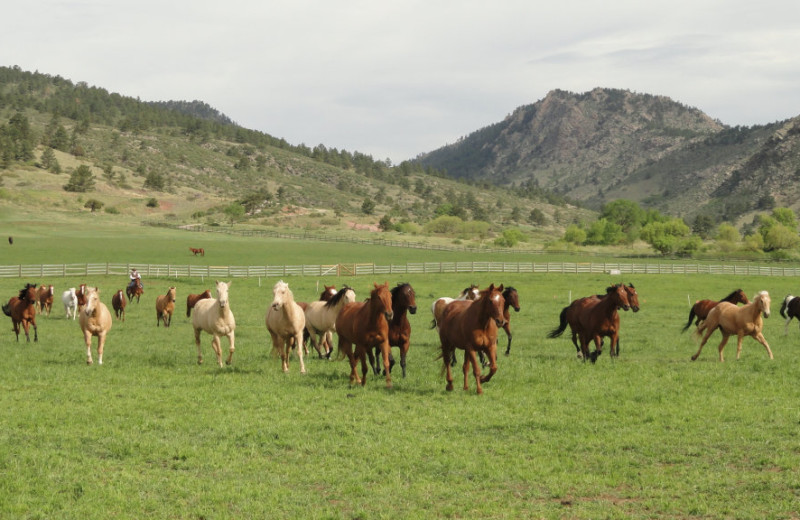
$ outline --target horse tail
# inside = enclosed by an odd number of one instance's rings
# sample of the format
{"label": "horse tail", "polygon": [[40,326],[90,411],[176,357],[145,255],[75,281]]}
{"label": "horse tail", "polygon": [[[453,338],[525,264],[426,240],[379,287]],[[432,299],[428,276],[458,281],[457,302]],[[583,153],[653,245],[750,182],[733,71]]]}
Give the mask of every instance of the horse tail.
{"label": "horse tail", "polygon": [[689,314],[689,318],[687,324],[683,327],[681,332],[685,332],[691,325],[696,316],[695,314],[694,307],[692,307]]}
{"label": "horse tail", "polygon": [[433,329],[437,327],[437,322],[435,318],[433,318],[430,325],[429,329]]}
{"label": "horse tail", "polygon": [[780,310],[780,315],[785,319],[787,319],[788,318],[785,312],[788,306],[786,301],[785,299],[782,303]]}
{"label": "horse tail", "polygon": [[2,305],[2,310],[5,315],[9,317],[13,316],[12,315],[11,311],[10,304],[7,303]]}
{"label": "horse tail", "polygon": [[567,324],[566,314],[569,307],[565,307],[561,312],[559,317],[560,321],[560,326],[552,330],[547,334],[547,338],[556,338],[562,335],[565,330],[566,330]]}

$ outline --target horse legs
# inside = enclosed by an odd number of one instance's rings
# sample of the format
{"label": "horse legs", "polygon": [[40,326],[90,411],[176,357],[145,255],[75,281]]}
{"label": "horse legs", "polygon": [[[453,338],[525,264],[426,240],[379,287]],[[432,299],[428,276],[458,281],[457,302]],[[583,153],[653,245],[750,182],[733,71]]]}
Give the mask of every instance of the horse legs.
{"label": "horse legs", "polygon": [[[301,374],[306,374],[306,369],[304,363],[304,356],[302,340],[302,330],[294,336],[294,340],[297,346],[297,350],[299,358],[300,364],[300,370]],[[288,360],[290,348],[290,340],[291,339],[287,338],[286,343],[287,365],[288,370]]]}
{"label": "horse legs", "polygon": [[[726,344],[729,339],[730,335],[723,332],[723,338],[718,347],[719,353],[719,358],[720,362],[724,362],[724,360],[723,351]],[[741,337],[739,337],[739,349],[741,346]],[[722,333],[722,329],[720,329],[721,331]],[[738,360],[738,356],[737,354],[737,358]]]}
{"label": "horse legs", "polygon": [[[408,349],[409,351],[410,344],[407,339],[404,344],[400,348],[400,352],[401,360],[400,360],[402,371],[402,377],[405,378],[406,376],[406,360]],[[393,360],[390,359],[390,369],[393,363],[391,363]]]}
{"label": "horse legs", "polygon": [[[698,349],[697,353],[691,357],[691,360],[694,361],[698,358],[701,352],[703,347],[706,343],[709,338],[716,328],[717,327],[712,327],[706,328],[704,323],[702,327],[698,328],[697,332],[699,333],[703,332],[704,327],[705,329],[705,333],[701,342]],[[724,348],[724,342],[728,340],[724,339],[722,345]],[[722,352],[720,349],[720,357]]]}
{"label": "horse legs", "polygon": [[[773,354],[766,340],[761,332],[760,332],[753,336],[753,337],[766,348],[768,354],[770,359],[774,359]],[[738,350],[737,352],[737,360],[738,358]]]}
{"label": "horse legs", "polygon": [[92,334],[88,330],[83,332],[87,355],[87,364],[92,366],[93,362],[91,350],[91,346]]}
{"label": "horse legs", "polygon": [[364,347],[357,345],[356,348],[356,353],[358,356],[358,361],[360,361],[361,367],[361,385],[365,387],[366,381],[366,377],[368,372],[367,357],[367,351],[370,347]]}
{"label": "horse legs", "polygon": [[453,391],[453,385],[452,364],[451,359],[454,359],[454,350],[447,346],[443,344],[442,347],[442,357],[444,368],[446,372],[446,379],[447,383],[446,388],[447,391]]}
{"label": "horse legs", "polygon": [[38,342],[38,328],[35,322],[35,320],[32,320],[32,325],[34,329],[34,342]]}
{"label": "horse legs", "polygon": [[508,356],[510,355],[510,351],[512,340],[512,335],[508,321],[505,321],[507,322],[503,325],[503,329],[505,330],[507,337],[508,342],[507,343],[507,348],[504,355]]}
{"label": "horse legs", "polygon": [[101,332],[103,333],[98,334],[98,364],[101,365],[103,364],[103,357],[104,345],[106,338],[106,332]]}
{"label": "horse legs", "polygon": [[480,396],[483,392],[481,384],[482,379],[481,374],[480,365],[478,362],[477,354],[474,349],[468,347],[465,351],[465,357],[463,365],[464,381],[464,390],[468,390],[468,376],[470,363],[472,366],[476,383],[477,393]]}
{"label": "horse legs", "polygon": [[381,346],[381,348],[383,361],[386,380],[386,388],[392,388],[391,371],[391,367],[394,362],[390,363],[391,353],[391,347],[387,340]]}
{"label": "horse legs", "polygon": [[273,347],[273,351],[277,350],[280,356],[282,365],[282,371],[286,373],[289,371],[288,360],[290,347],[287,340],[285,340],[279,337],[278,334],[271,330],[269,330]]}
{"label": "horse legs", "polygon": [[[229,342],[229,353],[228,357],[226,361],[226,365],[230,365],[232,363],[232,359],[235,349],[234,342],[235,344],[235,335],[233,330],[227,335]],[[218,337],[217,341],[218,349],[218,353],[220,348],[220,341]],[[222,366],[221,361],[220,362],[220,366]],[[301,365],[302,363],[302,357],[301,359]]]}
{"label": "horse legs", "polygon": [[200,366],[203,362],[203,358],[201,348],[201,342],[200,337],[201,333],[201,329],[195,328],[194,330],[195,340],[198,356],[198,360],[197,362]]}
{"label": "horse legs", "polygon": [[221,342],[220,338],[217,334],[213,334],[212,337],[212,342],[211,342],[213,350],[217,358],[220,369],[223,366],[221,353]]}
{"label": "horse legs", "polygon": [[495,345],[490,346],[488,350],[489,370],[490,368],[489,374],[481,377],[480,380],[481,383],[488,383],[498,370],[497,361],[497,352],[496,343]]}
{"label": "horse legs", "polygon": [[341,336],[339,336],[339,344],[338,348],[340,352],[342,352],[347,356],[351,369],[350,377],[349,377],[351,385],[361,383],[361,382],[356,369],[357,362],[352,349],[352,343]]}

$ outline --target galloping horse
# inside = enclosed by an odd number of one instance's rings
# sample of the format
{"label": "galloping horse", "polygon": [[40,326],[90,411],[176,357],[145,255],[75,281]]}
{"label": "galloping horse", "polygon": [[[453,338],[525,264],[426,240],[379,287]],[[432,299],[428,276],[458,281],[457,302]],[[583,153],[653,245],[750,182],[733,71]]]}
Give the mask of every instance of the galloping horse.
{"label": "galloping horse", "polygon": [[77,291],[76,289],[76,293],[78,308],[79,312],[83,306],[86,305],[87,300],[86,295],[87,287],[85,283],[79,285]]}
{"label": "galloping horse", "polygon": [[203,248],[195,248],[189,247],[190,251],[196,256],[199,254],[203,257],[205,253]]}
{"label": "galloping horse", "polygon": [[780,311],[781,316],[785,318],[785,335],[788,334],[788,326],[792,318],[797,318],[800,322],[800,297],[795,297],[792,295],[787,295],[784,299]]}
{"label": "galloping horse", "polygon": [[335,325],[337,317],[342,309],[346,304],[355,302],[356,295],[354,291],[349,287],[345,285],[329,301],[320,301],[310,302],[305,310],[306,328],[313,344],[320,357],[323,357],[320,347],[320,343],[328,348],[324,357],[330,358],[332,350],[332,332],[336,331]]}
{"label": "galloping horse", "polygon": [[70,288],[70,289],[62,293],[62,302],[64,306],[67,320],[72,316],[74,322],[78,312],[78,301],[75,288]]}
{"label": "galloping horse", "polygon": [[186,316],[188,319],[191,315],[191,311],[199,300],[210,298],[212,297],[210,290],[206,290],[200,294],[190,294],[187,296],[186,311]]}
{"label": "galloping horse", "polygon": [[[386,387],[390,388],[392,384],[389,357],[390,352],[389,337],[389,323],[393,316],[391,295],[387,282],[381,286],[375,283],[368,299],[364,302],[354,302],[345,304],[335,321],[336,332],[339,338],[338,347],[339,356],[346,355],[350,363],[351,370],[350,377],[350,384],[357,383],[365,384],[367,371],[367,350],[379,346],[381,351],[386,378]],[[356,370],[358,360],[361,360],[362,374],[360,380]],[[355,345],[355,353],[351,346]]]}
{"label": "galloping horse", "polygon": [[43,314],[45,313],[49,317],[52,308],[54,293],[54,289],[53,285],[40,285],[37,295],[37,304],[39,308],[39,312]]}
{"label": "galloping horse", "polygon": [[294,301],[293,294],[287,283],[280,281],[273,286],[273,300],[267,311],[265,318],[266,325],[272,339],[273,351],[277,350],[281,356],[282,364],[282,371],[289,372],[289,357],[292,346],[296,346],[300,362],[300,373],[306,373],[303,355],[303,332],[305,328],[305,315],[302,308]]}
{"label": "galloping horse", "polygon": [[445,307],[454,301],[474,301],[480,296],[479,285],[471,284],[470,286],[462,290],[457,298],[443,297],[439,298],[433,302],[431,309],[433,316],[433,320],[430,328],[438,328],[438,322],[441,317]]}
{"label": "galloping horse", "polygon": [[723,350],[730,336],[736,334],[738,339],[736,360],[738,360],[741,354],[743,337],[748,334],[765,347],[770,359],[774,359],[772,352],[762,333],[763,327],[763,317],[768,318],[770,314],[770,298],[767,291],[761,291],[754,297],[753,301],[741,307],[729,302],[721,302],[710,311],[706,319],[698,328],[696,332],[698,336],[705,332],[702,341],[696,354],[691,357],[694,362],[700,354],[703,347],[713,332],[719,327],[723,337],[718,347],[720,361],[724,363]]}
{"label": "galloping horse", "polygon": [[514,287],[510,286],[503,291],[504,302],[505,301],[503,314],[505,322],[502,327],[506,334],[508,339],[507,348],[505,352],[506,356],[510,355],[510,351],[512,339],[512,334],[510,328],[510,313],[509,308],[513,308],[516,313],[520,311],[519,297],[517,291]]}
{"label": "galloping horse", "polygon": [[171,323],[171,318],[174,310],[176,299],[176,287],[169,287],[166,293],[157,297],[155,305],[157,318],[157,326],[159,326],[163,320],[164,327],[169,327]]}
{"label": "galloping horse", "polygon": [[127,302],[124,292],[120,288],[112,297],[112,307],[114,310],[116,318],[125,321],[125,310]]}
{"label": "galloping horse", "polygon": [[[321,293],[318,301],[326,302],[333,298],[337,293],[335,285],[327,286],[323,284],[324,288],[323,292]],[[309,353],[307,342],[310,336],[309,332],[306,328],[303,333],[303,348],[306,355]],[[325,347],[326,353],[332,351],[332,345],[327,344],[327,338],[323,338],[323,346]],[[302,302],[298,301],[297,303],[305,313],[308,307],[308,302]]]}
{"label": "galloping horse", "polygon": [[[619,334],[619,316],[617,310],[621,308],[626,311],[632,308],[625,284],[617,284],[607,288],[606,295],[586,297],[574,301],[568,306],[562,309],[560,316],[560,325],[548,333],[547,338],[555,338],[561,335],[569,324],[572,334],[572,342],[577,345],[576,337],[579,341],[581,356],[584,360],[591,359],[593,364],[602,352],[602,337],[609,337],[611,341],[611,355],[616,357]],[[595,351],[590,354],[588,345],[593,339],[595,343]]]}
{"label": "galloping horse", "polygon": [[112,325],[112,318],[106,306],[99,299],[99,290],[96,288],[90,288],[85,291],[86,303],[80,314],[79,322],[82,330],[87,351],[87,364],[91,365],[93,363],[91,351],[91,344],[93,335],[98,337],[98,364],[103,365],[103,354],[106,336]]}
{"label": "galloping horse", "polygon": [[225,364],[230,365],[235,348],[235,329],[236,325],[233,313],[230,308],[228,297],[228,290],[231,283],[216,281],[216,298],[203,299],[196,303],[192,319],[192,323],[194,330],[195,341],[198,353],[198,364],[202,364],[203,360],[200,344],[200,336],[202,331],[212,334],[212,346],[216,354],[219,366],[223,367],[220,340],[220,336],[227,336],[229,343],[229,355]]}
{"label": "galloping horse", "polygon": [[749,303],[747,296],[742,289],[736,289],[731,293],[720,301],[708,300],[700,300],[695,303],[690,311],[689,318],[687,324],[683,327],[682,332],[685,332],[691,325],[693,320],[695,320],[695,326],[699,325],[701,321],[706,319],[711,309],[721,302],[728,302],[734,304],[740,303],[745,304]]}
{"label": "galloping horse", "polygon": [[126,288],[126,294],[130,302],[132,302],[134,297],[136,297],[136,302],[139,303],[140,296],[144,293],[142,283],[140,279],[136,279],[129,284]]}
{"label": "galloping horse", "polygon": [[28,283],[23,289],[19,291],[19,296],[10,298],[7,304],[2,306],[3,313],[12,318],[12,325],[18,343],[19,339],[20,323],[24,329],[27,342],[30,342],[29,333],[29,329],[32,324],[34,331],[34,341],[38,343],[38,330],[35,319],[36,314],[35,303],[37,299],[36,289],[36,285]]}
{"label": "galloping horse", "polygon": [[[409,283],[400,283],[391,290],[393,316],[389,324],[389,347],[395,346],[400,348],[402,373],[404,379],[406,375],[406,358],[410,345],[410,339],[411,327],[406,313],[416,314],[417,308],[415,298],[415,291]],[[380,346],[376,344],[373,357],[372,351],[368,351],[369,361],[375,374],[379,374],[379,369],[374,359],[379,355]],[[390,351],[389,360],[390,372],[395,363]]]}
{"label": "galloping horse", "polygon": [[[472,365],[478,394],[483,394],[482,383],[489,382],[497,370],[497,329],[504,324],[503,307],[504,309],[503,285],[496,287],[492,284],[485,290],[480,292],[480,296],[474,301],[458,300],[447,305],[438,323],[442,357],[447,382],[446,391],[453,391],[453,378],[451,370],[451,362],[456,348],[465,350],[463,367],[464,381],[463,389],[468,391],[468,381],[469,365]],[[490,371],[488,375],[482,376],[476,352],[484,352],[490,361]]]}

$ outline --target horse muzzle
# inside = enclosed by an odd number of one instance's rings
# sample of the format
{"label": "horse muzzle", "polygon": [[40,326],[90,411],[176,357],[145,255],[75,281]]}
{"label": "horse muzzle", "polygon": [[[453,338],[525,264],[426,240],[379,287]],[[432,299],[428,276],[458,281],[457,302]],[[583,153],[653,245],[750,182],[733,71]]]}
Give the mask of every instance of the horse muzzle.
{"label": "horse muzzle", "polygon": [[271,306],[271,308],[275,311],[279,311],[280,309],[280,304],[278,303],[273,303]]}
{"label": "horse muzzle", "polygon": [[415,306],[409,306],[408,309],[411,315],[416,314],[417,311],[417,307]]}
{"label": "horse muzzle", "polygon": [[513,308],[515,312],[519,312],[520,311],[520,307],[518,306],[517,306],[513,307]]}
{"label": "horse muzzle", "polygon": [[393,311],[387,311],[389,312],[385,312],[384,315],[386,317],[387,321],[391,321],[392,320],[394,315]]}
{"label": "horse muzzle", "polygon": [[764,312],[762,313],[764,318],[769,318],[770,314],[770,312]]}
{"label": "horse muzzle", "polygon": [[634,313],[639,311],[640,310],[639,306],[631,306],[631,309]]}

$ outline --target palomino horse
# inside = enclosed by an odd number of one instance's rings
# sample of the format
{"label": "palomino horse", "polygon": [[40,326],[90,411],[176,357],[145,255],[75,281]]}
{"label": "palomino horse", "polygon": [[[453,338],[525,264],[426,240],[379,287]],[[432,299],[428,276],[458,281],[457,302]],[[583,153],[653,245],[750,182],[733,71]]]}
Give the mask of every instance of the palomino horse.
{"label": "palomino horse", "polygon": [[62,293],[62,302],[64,306],[67,320],[71,315],[74,321],[76,317],[78,310],[78,301],[75,288],[70,288],[70,289]]}
{"label": "palomino horse", "polygon": [[123,290],[119,289],[112,297],[112,307],[115,313],[116,318],[125,321],[125,310],[127,303],[127,301]]}
{"label": "palomino horse", "polygon": [[696,332],[698,336],[705,332],[697,353],[691,357],[694,362],[700,354],[703,347],[713,332],[719,327],[722,334],[722,340],[718,347],[720,361],[724,363],[723,350],[730,336],[736,334],[738,339],[736,360],[740,358],[743,337],[747,335],[752,337],[766,348],[769,358],[773,360],[773,354],[767,342],[762,333],[763,327],[763,317],[768,318],[770,314],[770,298],[767,291],[760,291],[751,302],[741,307],[729,302],[721,302],[710,311],[706,319],[698,328]]}
{"label": "palomino horse", "polygon": [[[628,291],[623,283],[607,287],[606,294],[601,297],[593,296],[576,300],[562,310],[560,317],[560,326],[548,333],[547,338],[557,338],[570,326],[572,333],[572,340],[577,346],[576,337],[579,341],[581,356],[584,360],[588,358],[594,363],[602,351],[602,337],[609,337],[611,341],[611,350],[612,356],[616,356],[619,333],[619,316],[617,311],[620,307],[627,312],[631,307]],[[590,354],[588,345],[592,339],[595,343],[595,351]]]}
{"label": "palomino horse", "polygon": [[787,295],[784,299],[780,311],[781,316],[785,318],[785,335],[788,334],[788,326],[792,318],[797,318],[800,322],[800,297],[795,297],[792,295]]}
{"label": "palomino horse", "polygon": [[443,297],[439,298],[433,302],[431,309],[433,320],[430,328],[438,328],[438,322],[441,317],[445,307],[454,301],[474,301],[480,296],[479,285],[471,284],[470,286],[462,290],[457,298]]}
{"label": "palomino horse", "polygon": [[[337,292],[335,285],[327,286],[323,284],[324,288],[323,292],[320,294],[319,301],[327,302],[335,296]],[[306,328],[303,333],[303,344],[304,352],[307,356],[309,352],[307,344],[310,334]],[[332,345],[327,344],[327,338],[323,338],[323,345],[327,353],[332,352]],[[300,306],[304,313],[308,307],[308,302],[295,302]]]}
{"label": "palomino horse", "polygon": [[136,302],[139,303],[140,297],[143,293],[143,287],[142,283],[140,279],[135,280],[130,282],[126,288],[126,294],[130,302],[132,302],[134,297],[136,298]]}
{"label": "palomino horse", "polygon": [[171,318],[174,310],[176,299],[176,287],[168,287],[168,291],[163,295],[159,295],[156,300],[155,304],[157,320],[157,327],[163,322],[165,327],[169,327],[171,323]]}
{"label": "palomino horse", "polygon": [[327,347],[325,357],[330,358],[332,350],[332,333],[336,330],[335,325],[336,319],[342,309],[346,304],[355,302],[356,295],[354,291],[349,287],[345,285],[328,301],[320,301],[310,302],[305,310],[306,328],[313,344],[320,357],[324,357],[321,351],[320,344]]}
{"label": "palomino horse", "polygon": [[216,281],[216,298],[203,299],[196,303],[192,317],[192,323],[194,330],[195,341],[198,353],[198,364],[202,364],[203,360],[200,343],[200,336],[202,331],[212,334],[212,346],[216,354],[219,366],[223,367],[220,340],[220,336],[226,336],[229,341],[229,355],[225,363],[230,365],[235,348],[235,320],[229,304],[228,291],[231,282]]}
{"label": "palomino horse", "polygon": [[190,294],[187,296],[186,309],[186,316],[188,319],[191,315],[191,311],[199,300],[210,298],[212,297],[210,290],[206,290],[200,294]]}
{"label": "palomino horse", "polygon": [[[410,339],[411,327],[406,313],[416,314],[417,308],[415,298],[415,291],[409,283],[399,283],[391,292],[393,317],[389,324],[389,346],[400,347],[402,373],[404,379],[406,375],[406,358],[410,345]],[[368,351],[369,361],[375,374],[379,374],[379,369],[374,359],[380,354],[379,345],[375,347],[374,357],[372,351]],[[390,371],[395,362],[390,352]]]}
{"label": "palomino horse", "polygon": [[196,256],[199,254],[203,257],[205,253],[203,248],[195,248],[189,247],[190,251]]}
{"label": "palomino horse", "polygon": [[94,336],[98,337],[98,345],[97,349],[98,357],[98,364],[103,365],[103,354],[106,336],[112,325],[112,318],[106,306],[99,299],[99,291],[96,287],[87,289],[85,293],[86,297],[86,303],[80,314],[79,322],[83,333],[87,352],[87,364],[93,364],[91,349],[92,338]]}
{"label": "palomino horse", "polygon": [[49,317],[52,307],[54,295],[54,289],[53,285],[41,285],[38,290],[37,297],[37,306],[38,304],[40,314],[45,314]]}
{"label": "palomino horse", "polygon": [[734,304],[740,303],[745,304],[749,303],[747,296],[742,289],[736,289],[731,293],[720,301],[708,300],[698,300],[693,306],[690,311],[689,318],[687,324],[683,327],[682,332],[684,332],[692,325],[692,321],[695,320],[695,326],[699,325],[701,321],[706,319],[711,309],[721,302],[728,302]]}
{"label": "palomino horse", "polygon": [[29,332],[30,325],[34,328],[34,341],[38,343],[38,330],[35,319],[36,314],[35,303],[37,299],[36,285],[28,283],[23,289],[19,291],[19,296],[10,298],[7,304],[2,306],[3,313],[12,318],[12,325],[18,343],[19,339],[20,325],[24,328],[26,339],[30,343]]}
{"label": "palomino horse", "polygon": [[293,294],[287,283],[280,281],[273,286],[273,300],[267,311],[265,318],[266,325],[272,339],[273,351],[278,351],[282,361],[282,371],[289,372],[289,360],[291,347],[296,346],[300,362],[300,373],[307,373],[304,363],[303,340],[303,332],[305,328],[305,315],[302,308],[294,301]]}
{"label": "palomino horse", "polygon": [[[453,391],[453,378],[451,370],[451,362],[456,348],[465,350],[463,367],[464,381],[463,389],[468,391],[468,381],[469,365],[472,365],[478,394],[483,394],[482,383],[489,382],[497,370],[497,329],[504,324],[503,307],[504,309],[503,285],[496,287],[493,283],[485,290],[480,292],[480,296],[474,301],[455,301],[447,305],[438,323],[441,351],[447,382],[446,391]],[[483,351],[490,361],[489,375],[482,376],[476,353]]]}
{"label": "palomino horse", "polygon": [[[365,384],[367,371],[367,354],[368,350],[378,346],[381,350],[386,378],[386,387],[390,388],[392,384],[389,357],[390,352],[389,337],[389,323],[393,317],[391,294],[387,282],[382,285],[375,283],[368,299],[363,302],[354,302],[345,304],[335,321],[336,332],[339,338],[338,347],[339,355],[346,355],[350,363],[351,370],[350,377],[350,384],[357,383]],[[356,370],[358,359],[361,363],[362,373],[360,380]]]}

